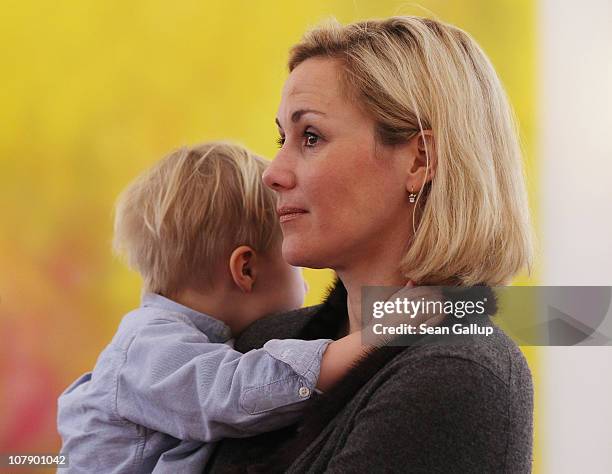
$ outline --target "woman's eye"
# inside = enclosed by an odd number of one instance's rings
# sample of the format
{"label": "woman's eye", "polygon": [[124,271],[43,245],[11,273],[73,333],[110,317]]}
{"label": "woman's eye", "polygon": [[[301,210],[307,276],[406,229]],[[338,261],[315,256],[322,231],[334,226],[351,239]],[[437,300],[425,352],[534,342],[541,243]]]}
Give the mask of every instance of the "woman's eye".
{"label": "woman's eye", "polygon": [[304,143],[306,147],[313,147],[317,144],[320,137],[317,135],[311,132],[306,131],[304,134],[305,139]]}
{"label": "woman's eye", "polygon": [[282,148],[283,144],[284,146],[285,138],[281,136],[276,140],[276,142],[279,148]]}

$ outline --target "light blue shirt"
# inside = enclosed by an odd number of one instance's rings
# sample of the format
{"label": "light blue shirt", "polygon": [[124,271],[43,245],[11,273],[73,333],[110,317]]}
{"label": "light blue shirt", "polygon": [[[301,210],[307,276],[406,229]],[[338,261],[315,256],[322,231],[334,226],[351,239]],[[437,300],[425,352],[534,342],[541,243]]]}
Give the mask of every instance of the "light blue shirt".
{"label": "light blue shirt", "polygon": [[232,337],[229,328],[222,322],[156,294],[144,294],[141,307],[125,315],[111,342],[100,355],[92,372],[86,373],[67,388],[58,400],[58,428],[63,444],[61,452],[69,455],[69,467],[61,472],[116,473],[177,473],[201,472],[212,452],[214,442],[224,437],[246,437],[280,428],[296,422],[316,387],[322,355],[331,340],[271,340],[260,349],[241,354],[226,343]]}

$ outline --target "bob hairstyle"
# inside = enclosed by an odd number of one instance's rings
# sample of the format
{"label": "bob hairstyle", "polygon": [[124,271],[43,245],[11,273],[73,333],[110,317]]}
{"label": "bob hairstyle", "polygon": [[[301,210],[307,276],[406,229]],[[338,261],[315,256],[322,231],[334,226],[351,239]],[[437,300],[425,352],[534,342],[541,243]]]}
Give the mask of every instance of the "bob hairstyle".
{"label": "bob hairstyle", "polygon": [[[393,17],[385,20],[370,20],[342,26],[335,20],[308,32],[291,50],[288,67],[290,71],[309,58],[326,57],[338,60],[342,69],[342,89],[375,121],[377,142],[389,145],[404,143],[425,130],[432,130],[437,160],[436,174],[430,183],[421,185],[417,200],[421,217],[400,267],[405,276],[421,284],[495,285],[504,284],[524,267],[531,268],[532,238],[520,147],[513,115],[503,88],[488,58],[472,38],[460,29],[434,20],[417,17]],[[426,152],[429,164],[430,150]]]}
{"label": "bob hairstyle", "polygon": [[282,236],[275,210],[275,194],[263,185],[261,177],[267,165],[267,161],[251,153],[241,146],[223,142],[211,142],[174,151],[143,173],[124,190],[117,200],[113,244],[116,253],[123,256],[131,268],[139,272],[144,279],[144,290],[168,296],[187,286],[201,287],[211,284],[216,264],[231,253],[238,245],[247,245],[264,254]]}

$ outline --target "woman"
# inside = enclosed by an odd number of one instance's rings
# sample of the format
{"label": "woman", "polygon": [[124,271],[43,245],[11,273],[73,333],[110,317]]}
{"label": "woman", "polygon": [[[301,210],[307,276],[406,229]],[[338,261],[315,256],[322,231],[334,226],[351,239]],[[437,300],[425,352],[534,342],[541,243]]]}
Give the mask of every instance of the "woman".
{"label": "woman", "polygon": [[[424,18],[400,17],[347,25],[330,24],[311,31],[291,52],[287,79],[276,120],[280,135],[278,155],[263,177],[265,184],[278,192],[278,212],[283,232],[283,256],[292,265],[334,269],[340,278],[324,305],[262,320],[247,330],[235,346],[241,351],[255,347],[274,337],[339,337],[361,328],[361,287],[376,285],[404,285],[409,279],[420,285],[503,285],[530,262],[530,230],[520,151],[509,105],[496,74],[483,52],[467,34],[452,26]],[[531,465],[533,396],[530,371],[518,347],[486,318],[480,323],[494,328],[491,337],[473,337],[467,345],[430,344],[411,347],[386,347],[373,350],[336,388],[317,399],[301,426],[254,438],[221,442],[210,472],[240,471],[347,472],[530,472]]]}

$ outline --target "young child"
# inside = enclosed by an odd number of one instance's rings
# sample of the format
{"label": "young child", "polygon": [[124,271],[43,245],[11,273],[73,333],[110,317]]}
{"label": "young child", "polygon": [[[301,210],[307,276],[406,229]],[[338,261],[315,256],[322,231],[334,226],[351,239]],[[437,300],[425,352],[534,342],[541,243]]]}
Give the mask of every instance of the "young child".
{"label": "young child", "polygon": [[273,194],[260,183],[267,162],[241,147],[225,143],[210,143],[173,152],[132,183],[118,199],[115,225],[115,247],[142,276],[145,285],[141,306],[125,316],[112,340],[99,357],[93,371],[82,376],[65,390],[58,400],[58,430],[63,440],[62,453],[69,455],[68,471],[109,473],[172,472],[201,472],[211,453],[212,442],[224,437],[245,437],[283,427],[297,421],[314,389],[325,390],[340,378],[363,353],[359,332],[338,340],[271,340],[260,349],[243,354],[231,348],[231,340],[259,317],[301,307],[306,289],[300,270],[285,264],[281,254],[281,236]]}

